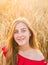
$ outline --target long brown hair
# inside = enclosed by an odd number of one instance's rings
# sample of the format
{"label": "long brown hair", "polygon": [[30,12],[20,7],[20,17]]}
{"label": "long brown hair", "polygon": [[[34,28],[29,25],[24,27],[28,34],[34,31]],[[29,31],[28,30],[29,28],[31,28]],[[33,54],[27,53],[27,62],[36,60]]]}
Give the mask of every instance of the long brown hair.
{"label": "long brown hair", "polygon": [[11,29],[10,30],[9,37],[6,44],[7,46],[7,53],[6,60],[7,64],[5,65],[17,65],[18,58],[17,53],[18,55],[19,46],[15,41],[13,37],[14,31],[15,26],[19,23],[22,22],[26,24],[29,29],[31,33],[31,36],[29,41],[30,43],[30,47],[35,48],[33,49],[38,49],[39,47],[38,48],[38,43],[36,33],[34,29],[32,27],[31,22],[26,19],[27,18],[19,17],[21,18],[17,18],[12,25]]}

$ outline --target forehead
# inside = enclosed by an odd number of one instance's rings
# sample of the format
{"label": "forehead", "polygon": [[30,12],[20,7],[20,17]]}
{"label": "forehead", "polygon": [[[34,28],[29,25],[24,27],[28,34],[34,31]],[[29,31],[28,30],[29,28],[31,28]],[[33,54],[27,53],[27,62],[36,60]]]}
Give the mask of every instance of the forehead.
{"label": "forehead", "polygon": [[27,24],[24,23],[24,22],[20,22],[15,25],[15,29],[26,28],[27,29],[28,28]]}

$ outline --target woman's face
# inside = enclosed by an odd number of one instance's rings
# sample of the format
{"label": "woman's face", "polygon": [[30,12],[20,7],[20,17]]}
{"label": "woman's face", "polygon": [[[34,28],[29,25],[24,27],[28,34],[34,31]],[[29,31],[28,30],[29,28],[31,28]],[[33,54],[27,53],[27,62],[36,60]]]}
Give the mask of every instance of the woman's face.
{"label": "woman's face", "polygon": [[31,35],[31,34],[27,26],[25,26],[27,25],[22,22],[20,22],[15,26],[14,33],[14,38],[16,42],[17,42],[19,46],[26,45],[24,44],[29,43],[29,39]]}

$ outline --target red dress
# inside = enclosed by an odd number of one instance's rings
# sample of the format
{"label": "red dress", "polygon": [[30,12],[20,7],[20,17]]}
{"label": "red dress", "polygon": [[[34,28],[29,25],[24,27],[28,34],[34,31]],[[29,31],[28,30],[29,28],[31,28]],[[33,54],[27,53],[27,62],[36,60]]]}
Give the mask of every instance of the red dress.
{"label": "red dress", "polygon": [[[31,60],[24,57],[18,54],[18,64],[16,65],[46,65],[47,64],[45,59],[41,60],[42,61],[36,60]],[[5,57],[6,57],[6,52],[7,54],[5,47],[3,47],[2,50]]]}
{"label": "red dress", "polygon": [[46,65],[46,60],[44,59],[40,61],[38,60],[31,60],[24,57],[18,54],[18,65]]}

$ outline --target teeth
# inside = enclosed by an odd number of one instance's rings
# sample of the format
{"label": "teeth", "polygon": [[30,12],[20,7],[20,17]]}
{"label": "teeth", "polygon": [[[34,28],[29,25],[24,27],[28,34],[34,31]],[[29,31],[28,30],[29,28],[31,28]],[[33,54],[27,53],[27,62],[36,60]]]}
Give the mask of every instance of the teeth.
{"label": "teeth", "polygon": [[22,39],[17,39],[20,40],[24,40]]}
{"label": "teeth", "polygon": [[20,40],[24,40],[22,39],[17,39]]}

